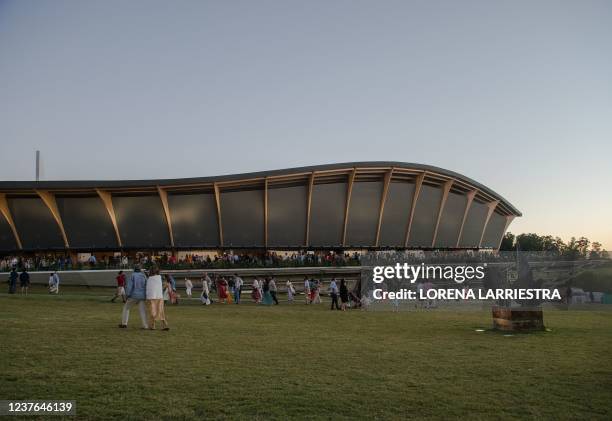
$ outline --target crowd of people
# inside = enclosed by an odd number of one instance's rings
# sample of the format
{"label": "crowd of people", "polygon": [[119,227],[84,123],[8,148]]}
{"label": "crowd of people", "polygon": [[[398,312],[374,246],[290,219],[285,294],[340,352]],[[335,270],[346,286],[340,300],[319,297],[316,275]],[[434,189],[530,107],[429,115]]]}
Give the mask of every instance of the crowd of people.
{"label": "crowd of people", "polygon": [[[230,250],[221,252],[182,253],[178,255],[167,252],[157,253],[139,252],[131,254],[89,254],[83,259],[76,261],[76,257],[66,254],[37,254],[30,256],[0,256],[0,272],[9,272],[14,266],[17,270],[38,271],[55,271],[93,269],[125,269],[138,264],[145,268],[157,267],[163,270],[255,268],[276,267],[319,267],[367,265],[371,262],[385,263],[393,262],[419,263],[423,262],[444,264],[507,261],[516,259],[516,252],[500,252],[488,250],[427,251],[415,250],[379,250],[363,253],[355,251],[347,252],[341,250],[277,252],[273,251],[249,252],[235,252]],[[529,261],[567,259],[565,255],[548,252],[521,252],[529,255]]]}
{"label": "crowd of people", "polygon": [[[225,304],[240,304],[242,300],[242,291],[250,287],[250,295],[253,303],[267,305],[279,305],[278,297],[279,291],[275,278],[271,276],[255,277],[249,287],[237,273],[229,277],[215,276],[213,280],[207,273],[200,280],[201,290],[200,300],[202,304],[209,305],[215,302],[212,295],[214,291],[217,302]],[[349,301],[349,292],[345,280],[332,279],[327,292],[332,300],[332,308],[346,309],[346,305]],[[324,283],[319,279],[305,277],[303,292],[306,304],[321,304],[321,291]],[[288,303],[294,303],[298,294],[291,280],[287,280],[285,284],[285,291]],[[194,286],[192,281],[186,277],[184,284],[187,298],[192,298]],[[176,295],[176,283],[171,275],[166,275],[169,280],[169,285],[174,285],[173,291]],[[337,302],[339,297],[344,306],[340,307]],[[359,301],[355,294],[352,301]]]}
{"label": "crowd of people", "polygon": [[350,253],[332,251],[260,252],[250,252],[236,253],[231,251],[212,253],[187,253],[180,256],[167,252],[156,254],[140,252],[130,255],[123,254],[119,255],[102,254],[97,257],[94,252],[82,260],[76,261],[68,254],[39,254],[32,256],[5,256],[0,259],[0,272],[9,271],[12,267],[23,268],[31,271],[99,269],[124,269],[138,264],[145,268],[157,267],[163,270],[192,269],[256,268],[261,267],[295,267],[318,266],[342,266],[359,265],[360,259],[360,253],[356,252]]}
{"label": "crowd of people", "polygon": [[[169,304],[178,304],[179,300],[176,281],[171,274],[160,275],[160,269],[156,265],[146,270],[137,264],[128,280],[123,270],[119,271],[116,277],[116,290],[110,301],[114,303],[119,297],[125,305],[121,326],[126,326],[130,308],[137,303],[142,314],[146,302],[149,298],[162,301]],[[202,304],[209,305],[216,301],[225,304],[240,304],[242,300],[242,291],[249,285],[236,273],[230,277],[215,275],[213,280],[207,273],[200,279],[201,293],[199,298]],[[279,305],[278,295],[279,289],[273,276],[254,277],[250,287],[251,300],[256,304],[271,305]],[[344,279],[337,280],[333,278],[330,283],[327,292],[331,300],[331,309],[345,310],[350,300],[358,306],[360,302],[358,294],[350,293]],[[21,289],[21,293],[27,295],[30,287],[30,275],[26,267],[22,267],[19,273],[15,264],[8,275],[8,294],[16,294],[18,281]],[[303,292],[306,304],[321,304],[322,280],[305,276]],[[49,294],[59,294],[60,277],[57,271],[49,272],[48,289]],[[285,287],[288,303],[293,303],[298,294],[291,280],[286,280]],[[155,320],[165,323],[163,307],[157,301],[152,308]],[[193,298],[194,285],[191,279],[185,277],[184,284],[186,298]],[[146,323],[147,327],[152,323]],[[212,293],[216,296],[214,300]]]}
{"label": "crowd of people", "polygon": [[29,271],[46,271],[50,270],[57,271],[72,270],[95,269],[120,268],[128,268],[132,262],[127,255],[115,256],[104,256],[99,259],[95,254],[91,254],[83,261],[74,262],[70,255],[57,255],[47,254],[49,255],[41,254],[43,255],[25,256],[6,256],[0,259],[0,272],[4,272],[16,267],[18,270],[25,269]]}
{"label": "crowd of people", "polygon": [[[127,328],[131,308],[137,306],[140,314],[142,329],[155,329],[158,321],[164,331],[169,329],[165,313],[165,305],[179,305],[179,295],[177,291],[177,283],[171,274],[160,275],[160,269],[155,266],[145,271],[137,264],[128,280],[122,270],[116,276],[117,289],[111,301],[122,298],[123,306],[120,328]],[[216,302],[222,304],[242,304],[242,293],[247,287],[243,279],[236,273],[231,277],[215,276],[213,280],[207,273],[200,278],[201,291],[199,299],[203,305],[210,305]],[[279,305],[278,288],[274,276],[254,277],[250,287],[250,295],[253,303],[263,305]],[[327,292],[331,300],[331,310],[346,310],[348,306],[359,307],[362,303],[357,293],[349,291],[346,280],[333,278],[330,283]],[[323,282],[319,279],[304,277],[304,291],[305,303],[309,305],[320,304]],[[288,303],[294,304],[297,292],[291,280],[287,280],[285,284]],[[194,285],[190,278],[186,278],[184,284],[186,298],[193,298]]]}

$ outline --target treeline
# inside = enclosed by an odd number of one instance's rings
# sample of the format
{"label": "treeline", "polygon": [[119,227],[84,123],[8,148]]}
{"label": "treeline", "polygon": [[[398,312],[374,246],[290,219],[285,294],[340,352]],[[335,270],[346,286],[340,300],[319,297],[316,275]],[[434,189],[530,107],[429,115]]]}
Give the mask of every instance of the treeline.
{"label": "treeline", "polygon": [[537,251],[558,253],[572,257],[588,257],[592,258],[607,257],[607,252],[602,248],[602,244],[596,241],[592,242],[587,237],[581,237],[577,239],[573,236],[568,242],[564,242],[560,237],[548,235],[543,236],[533,233],[520,234],[515,236],[512,232],[507,232],[504,236],[501,245],[500,250],[505,251],[512,251],[516,250],[525,251]]}

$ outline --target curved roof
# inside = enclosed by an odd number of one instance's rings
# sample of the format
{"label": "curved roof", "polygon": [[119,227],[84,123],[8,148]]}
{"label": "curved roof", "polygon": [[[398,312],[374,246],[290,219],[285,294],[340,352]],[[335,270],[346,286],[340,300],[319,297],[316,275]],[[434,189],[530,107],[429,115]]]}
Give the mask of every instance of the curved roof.
{"label": "curved roof", "polygon": [[150,180],[74,181],[0,181],[0,250],[142,250],[244,248],[288,249],[317,248],[406,248],[430,249],[499,248],[505,231],[513,219],[521,214],[513,205],[491,189],[461,174],[431,166],[398,162],[352,162],[210,177]]}
{"label": "curved roof", "polygon": [[137,180],[77,180],[55,181],[0,181],[0,192],[9,193],[17,193],[40,190],[57,191],[83,191],[99,189],[103,190],[118,191],[124,190],[129,191],[140,188],[149,188],[153,190],[159,187],[170,190],[177,188],[193,187],[219,184],[230,184],[237,187],[243,182],[247,183],[259,180],[272,179],[279,179],[314,173],[318,176],[329,173],[355,170],[370,173],[379,170],[384,172],[392,169],[397,174],[405,173],[412,174],[424,174],[426,179],[453,180],[459,185],[464,186],[466,190],[477,190],[479,194],[490,200],[496,200],[500,202],[500,206],[508,215],[522,216],[521,212],[502,196],[484,185],[468,177],[452,171],[429,165],[391,161],[367,161],[365,162],[352,162],[300,167],[256,172],[192,178]]}

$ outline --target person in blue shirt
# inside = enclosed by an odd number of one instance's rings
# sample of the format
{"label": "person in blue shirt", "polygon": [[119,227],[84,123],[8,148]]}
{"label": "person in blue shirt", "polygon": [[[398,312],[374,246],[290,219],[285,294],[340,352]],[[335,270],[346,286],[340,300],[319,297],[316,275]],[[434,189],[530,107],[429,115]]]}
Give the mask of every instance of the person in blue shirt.
{"label": "person in blue shirt", "polygon": [[141,272],[141,268],[137,265],[128,280],[126,291],[126,301],[123,308],[122,315],[122,321],[118,328],[127,328],[129,316],[130,308],[135,305],[138,305],[139,311],[143,329],[148,329],[146,306],[146,290],[147,278],[145,274]]}
{"label": "person in blue shirt", "polygon": [[340,308],[338,302],[338,287],[335,278],[332,278],[329,288],[330,296],[332,301],[331,306],[331,310],[334,310],[334,306],[336,310],[340,310]]}

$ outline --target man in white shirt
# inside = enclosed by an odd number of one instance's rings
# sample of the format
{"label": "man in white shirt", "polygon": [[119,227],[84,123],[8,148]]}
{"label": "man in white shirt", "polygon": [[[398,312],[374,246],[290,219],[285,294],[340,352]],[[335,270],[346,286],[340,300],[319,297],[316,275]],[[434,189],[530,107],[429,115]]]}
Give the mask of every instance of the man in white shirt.
{"label": "man in white shirt", "polygon": [[192,298],[192,291],[193,285],[192,281],[188,278],[185,278],[185,282],[186,294],[188,298]]}
{"label": "man in white shirt", "polygon": [[239,304],[240,302],[241,294],[241,290],[243,283],[243,281],[235,272],[234,277],[234,300],[235,304]]}
{"label": "man in white shirt", "polygon": [[203,282],[204,280],[207,284],[208,288],[210,288],[212,281],[207,272],[206,274],[205,272]]}

